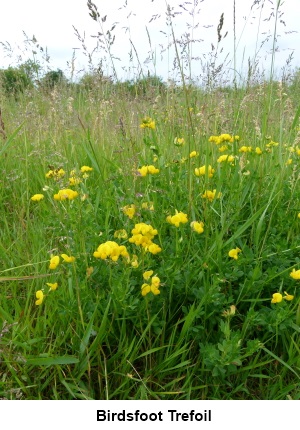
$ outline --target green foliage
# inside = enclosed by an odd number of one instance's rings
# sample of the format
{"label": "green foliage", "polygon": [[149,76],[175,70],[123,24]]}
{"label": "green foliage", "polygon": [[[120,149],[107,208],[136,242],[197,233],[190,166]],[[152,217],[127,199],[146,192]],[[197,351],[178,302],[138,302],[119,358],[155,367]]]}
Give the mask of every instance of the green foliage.
{"label": "green foliage", "polygon": [[67,82],[66,78],[62,70],[58,69],[56,70],[51,70],[45,74],[41,80],[40,81],[40,86],[45,89],[51,90],[56,86],[62,85],[63,84]]}
{"label": "green foliage", "polygon": [[[290,277],[293,268],[299,271],[300,199],[297,170],[300,158],[296,124],[292,127],[297,110],[297,100],[289,99],[290,116],[277,102],[276,93],[267,120],[270,135],[259,134],[252,124],[263,126],[262,112],[268,112],[260,100],[271,90],[264,85],[247,89],[246,103],[241,108],[242,91],[208,92],[188,87],[187,94],[179,87],[166,90],[155,104],[143,94],[135,100],[115,84],[113,90],[106,92],[72,87],[53,98],[41,91],[19,101],[7,100],[3,108],[8,139],[2,151],[0,196],[2,202],[0,222],[1,239],[0,256],[2,261],[0,306],[1,394],[2,398],[52,399],[272,399],[299,398],[299,280]],[[154,254],[132,240],[133,230],[140,222],[157,230],[151,241],[162,249]],[[99,246],[113,241],[126,248],[128,255],[103,259],[95,253]],[[54,269],[49,265],[52,254],[61,259]],[[285,296],[279,303],[270,303],[275,293]],[[234,156],[232,161],[217,161],[222,154]],[[43,301],[36,306],[36,291],[43,292]],[[193,222],[203,222],[203,232],[195,230]],[[63,261],[62,254],[76,257],[74,262]],[[155,277],[159,278],[159,295],[152,284]],[[219,133],[229,133],[223,142],[218,142]],[[238,248],[237,260],[228,251]],[[43,199],[30,200],[35,194],[43,194]],[[145,271],[153,271],[149,279],[144,278]]]}
{"label": "green foliage", "polygon": [[79,82],[79,84],[84,90],[91,91],[96,91],[104,87],[110,86],[112,85],[112,81],[110,77],[103,76],[103,74],[95,71],[96,72],[90,73],[85,73],[81,78]]}
{"label": "green foliage", "polygon": [[10,67],[6,69],[0,69],[0,84],[5,92],[6,96],[16,96],[21,93],[23,93],[25,89],[33,87],[33,83],[32,78],[28,72],[25,65],[16,68]]}
{"label": "green foliage", "polygon": [[166,86],[162,79],[157,76],[153,76],[149,75],[149,76],[141,78],[135,80],[131,80],[116,84],[120,92],[124,92],[124,93],[135,97],[142,96],[150,96],[163,94],[166,90]]}

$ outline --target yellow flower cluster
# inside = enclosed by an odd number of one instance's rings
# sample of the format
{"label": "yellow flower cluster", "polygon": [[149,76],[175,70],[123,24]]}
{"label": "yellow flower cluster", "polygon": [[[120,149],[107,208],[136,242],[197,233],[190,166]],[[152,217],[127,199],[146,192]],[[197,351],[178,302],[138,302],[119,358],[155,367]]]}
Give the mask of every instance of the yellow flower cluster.
{"label": "yellow flower cluster", "polygon": [[144,223],[139,223],[135,225],[134,229],[132,229],[132,237],[128,239],[130,243],[133,243],[139,246],[141,246],[147,251],[148,251],[153,254],[157,254],[157,253],[161,252],[161,248],[156,244],[152,242],[153,237],[158,234],[158,231],[151,226],[151,225]]}
{"label": "yellow flower cluster", "polygon": [[279,303],[284,299],[288,301],[290,301],[294,299],[294,296],[292,295],[290,295],[286,292],[283,293],[285,294],[283,297],[281,293],[274,293],[272,296],[272,298],[271,303],[276,304],[274,303]]}
{"label": "yellow flower cluster", "polygon": [[154,206],[153,202],[143,202],[141,206],[141,208],[146,210],[153,211],[154,211]]}
{"label": "yellow flower cluster", "polygon": [[241,249],[239,248],[234,248],[236,249],[231,249],[228,253],[229,257],[230,257],[236,260],[238,259],[238,255],[241,251]]}
{"label": "yellow flower cluster", "polygon": [[279,143],[277,142],[275,142],[271,140],[267,145],[266,143],[266,147],[269,148],[275,147],[279,145]]}
{"label": "yellow flower cluster", "polygon": [[175,215],[171,216],[170,214],[166,219],[166,221],[176,226],[178,228],[181,223],[183,224],[188,222],[187,214],[182,213],[184,212],[178,212],[176,209],[175,211]]}
{"label": "yellow flower cluster", "polygon": [[62,259],[63,257],[64,262],[69,263],[73,263],[75,261],[75,257],[73,256],[69,256],[66,254],[61,254]]}
{"label": "yellow flower cluster", "polygon": [[145,165],[147,166],[142,166],[142,167],[138,169],[140,176],[144,177],[148,174],[157,174],[159,173],[159,169],[152,165]]}
{"label": "yellow flower cluster", "polygon": [[198,176],[202,176],[206,175],[206,171],[207,173],[209,178],[213,177],[213,175],[215,171],[212,167],[211,165],[206,166],[205,164],[204,166],[198,167],[200,168],[195,168],[195,175]]}
{"label": "yellow flower cluster", "polygon": [[219,192],[216,197],[216,193],[216,189],[212,190],[214,191],[208,190],[207,190],[202,194],[202,198],[204,199],[208,199],[211,203],[217,196],[217,198],[220,198],[221,197],[221,193]]}
{"label": "yellow flower cluster", "polygon": [[60,262],[60,257],[58,256],[52,256],[50,259],[49,269],[54,270],[56,269]]}
{"label": "yellow flower cluster", "polygon": [[126,230],[124,229],[119,229],[121,230],[116,230],[114,233],[114,237],[120,239],[127,239],[128,236]]}
{"label": "yellow flower cluster", "polygon": [[72,200],[74,199],[78,196],[78,192],[70,189],[61,189],[63,190],[59,190],[57,194],[54,195],[54,199],[58,201],[67,200]]}
{"label": "yellow flower cluster", "polygon": [[299,270],[295,270],[295,268],[293,268],[292,273],[291,271],[290,276],[295,280],[300,280],[300,268]]}
{"label": "yellow flower cluster", "polygon": [[46,176],[47,179],[53,178],[57,180],[58,180],[65,176],[65,171],[61,168],[57,169],[52,169],[47,172],[45,176]]}
{"label": "yellow flower cluster", "polygon": [[185,142],[184,138],[181,138],[175,137],[174,141],[174,145],[178,146],[182,146],[186,143]]}
{"label": "yellow flower cluster", "polygon": [[[137,207],[135,204],[131,204],[123,207],[122,210],[126,216],[128,216],[129,219],[133,219],[134,215],[135,215],[138,208]],[[143,202],[140,207],[140,209],[148,210],[150,211],[154,211],[154,207],[153,202]]]}
{"label": "yellow flower cluster", "polygon": [[196,233],[200,234],[204,232],[204,223],[202,222],[192,221],[190,225],[193,231],[198,232]]}
{"label": "yellow flower cluster", "polygon": [[75,170],[71,170],[70,174],[69,181],[70,186],[75,186],[82,182],[82,178],[86,180],[89,176],[88,172],[94,171],[93,170],[93,168],[85,165],[81,167],[80,170],[79,175],[77,171]]}
{"label": "yellow flower cluster", "polygon": [[123,211],[125,215],[129,217],[129,219],[132,219],[134,216],[136,212],[136,206],[133,204],[129,205],[127,205],[122,208],[122,212]]}
{"label": "yellow flower cluster", "polygon": [[32,196],[31,199],[33,201],[39,201],[43,199],[44,199],[44,195],[42,194],[36,194]]}
{"label": "yellow flower cluster", "polygon": [[149,292],[151,292],[155,295],[161,294],[159,289],[160,285],[160,279],[156,276],[150,277],[153,275],[153,270],[151,270],[149,271],[144,272],[143,277],[147,282],[151,277],[151,283],[152,284],[144,283],[141,288],[141,292],[142,296],[146,296]]}
{"label": "yellow flower cluster", "polygon": [[237,141],[241,138],[238,136],[233,136],[229,134],[222,134],[218,136],[210,136],[209,141],[209,142],[213,142],[217,145],[221,144],[221,143],[225,142],[234,143],[232,142]]}
{"label": "yellow flower cluster", "polygon": [[84,165],[84,166],[81,167],[80,170],[82,173],[90,172],[94,169],[92,168]]}
{"label": "yellow flower cluster", "polygon": [[[60,257],[58,256],[51,256],[50,260],[49,269],[54,270],[55,270],[60,263]],[[75,261],[75,257],[73,256],[69,256],[66,254],[61,254],[61,256],[63,260],[63,262],[68,263],[72,263]]]}
{"label": "yellow flower cluster", "polygon": [[38,290],[37,292],[36,290],[36,299],[37,299],[35,303],[37,306],[42,304],[42,303],[44,299],[44,294],[42,290]]}
{"label": "yellow flower cluster", "polygon": [[147,117],[145,117],[142,121],[141,125],[140,123],[140,128],[144,129],[146,128],[155,129],[155,121],[151,119],[153,118]]}
{"label": "yellow flower cluster", "polygon": [[82,179],[74,174],[74,176],[70,176],[69,179],[69,185],[71,186],[75,186],[81,183],[82,181]]}
{"label": "yellow flower cluster", "polygon": [[244,153],[248,152],[252,152],[252,147],[250,146],[241,146],[239,150],[239,152],[243,152]]}
{"label": "yellow flower cluster", "polygon": [[217,160],[218,163],[225,162],[229,162],[229,163],[234,161],[235,157],[232,155],[221,155]]}
{"label": "yellow flower cluster", "polygon": [[99,246],[97,249],[93,254],[95,258],[103,259],[104,260],[108,258],[109,258],[113,261],[117,261],[118,260],[120,255],[126,258],[129,258],[129,255],[125,246],[123,245],[119,246],[116,242],[112,241],[107,241]]}
{"label": "yellow flower cluster", "polygon": [[[43,290],[39,290],[37,291],[36,292],[36,299],[35,304],[38,306],[42,304],[44,300],[45,296]],[[58,283],[56,282],[54,283],[46,283],[46,285],[50,287],[50,290],[48,291],[55,291],[58,287]]]}

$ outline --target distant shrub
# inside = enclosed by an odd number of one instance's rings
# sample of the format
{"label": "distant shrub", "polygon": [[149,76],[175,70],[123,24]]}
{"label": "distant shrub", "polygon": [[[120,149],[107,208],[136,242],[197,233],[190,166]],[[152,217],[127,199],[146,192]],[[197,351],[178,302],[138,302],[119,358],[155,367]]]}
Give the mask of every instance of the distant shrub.
{"label": "distant shrub", "polygon": [[95,72],[85,73],[82,77],[79,82],[79,85],[85,90],[90,91],[94,91],[98,89],[102,89],[104,87],[110,87],[114,84],[113,83],[112,79],[108,76],[104,76],[102,73],[98,73],[96,70]]}
{"label": "distant shrub", "polygon": [[145,96],[149,95],[149,96],[161,94],[166,91],[166,85],[160,77],[156,76],[148,76],[143,78],[135,80],[128,80],[124,82],[118,84],[124,92],[131,94],[133,96]]}
{"label": "distant shrub", "polygon": [[26,73],[24,69],[20,67],[18,68],[9,67],[9,68],[0,70],[0,84],[6,96],[16,96],[20,93],[24,92],[25,89],[33,87],[33,82],[30,76]]}
{"label": "distant shrub", "polygon": [[62,70],[58,69],[56,70],[52,70],[46,73],[43,78],[39,81],[39,85],[41,88],[48,89],[52,90],[54,87],[60,85],[64,83],[67,83],[67,80]]}

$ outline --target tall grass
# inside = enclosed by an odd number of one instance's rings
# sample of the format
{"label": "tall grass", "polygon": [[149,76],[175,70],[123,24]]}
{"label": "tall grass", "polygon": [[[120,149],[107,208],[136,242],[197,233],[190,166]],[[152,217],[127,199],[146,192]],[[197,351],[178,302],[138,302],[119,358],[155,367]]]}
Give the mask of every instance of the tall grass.
{"label": "tall grass", "polygon": [[[5,137],[1,153],[1,241],[0,352],[1,398],[14,399],[299,399],[299,318],[300,301],[298,288],[300,216],[299,166],[300,154],[298,101],[293,87],[273,80],[240,86],[214,86],[204,89],[185,81],[184,69],[180,69],[183,85],[156,87],[145,78],[143,87],[103,81],[91,86],[61,84],[50,91],[31,90],[17,98],[1,97]],[[151,240],[162,249],[156,253],[132,242],[133,230],[141,222],[158,230]],[[109,241],[126,247],[128,254],[114,260],[93,254],[100,245]],[[59,190],[77,191],[72,198],[54,199]],[[51,256],[60,256],[60,264],[50,269]],[[43,292],[43,302],[36,305],[36,291]],[[74,257],[74,261],[64,262],[61,254]],[[44,194],[40,201],[30,200],[35,194]],[[157,289],[153,285],[155,275],[161,280]],[[154,271],[148,280],[144,272]],[[57,289],[51,290],[50,284],[58,283]]]}

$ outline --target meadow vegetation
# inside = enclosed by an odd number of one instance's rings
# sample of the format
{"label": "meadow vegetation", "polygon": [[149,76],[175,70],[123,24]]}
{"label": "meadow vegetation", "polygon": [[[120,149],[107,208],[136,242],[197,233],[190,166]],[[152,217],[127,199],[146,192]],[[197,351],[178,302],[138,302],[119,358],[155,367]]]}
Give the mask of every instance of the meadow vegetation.
{"label": "meadow vegetation", "polygon": [[[89,72],[80,82],[70,83],[59,70],[46,75],[38,84],[21,77],[19,68],[16,85],[12,68],[2,80],[0,100],[1,209],[0,336],[0,397],[11,399],[300,399],[300,241],[300,141],[299,72],[295,71],[288,80],[258,79],[239,85],[210,84],[202,87],[183,80],[179,83],[166,83],[156,75],[123,82]],[[14,90],[8,90],[8,77]]]}

